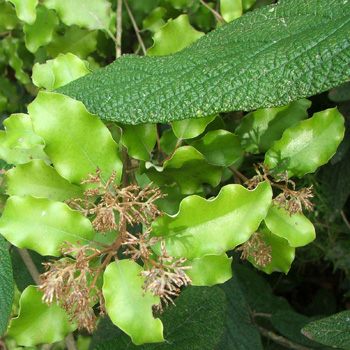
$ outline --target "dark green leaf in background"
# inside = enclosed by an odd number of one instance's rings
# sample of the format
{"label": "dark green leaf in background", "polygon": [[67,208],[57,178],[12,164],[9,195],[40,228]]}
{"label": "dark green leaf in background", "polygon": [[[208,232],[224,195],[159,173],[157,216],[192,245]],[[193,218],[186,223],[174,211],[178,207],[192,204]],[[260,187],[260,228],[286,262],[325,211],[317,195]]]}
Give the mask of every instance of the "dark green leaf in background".
{"label": "dark green leaf in background", "polygon": [[8,250],[5,241],[0,234],[0,311],[0,336],[3,335],[6,329],[11,310],[14,297],[14,283],[12,267],[10,258]]}
{"label": "dark green leaf in background", "polygon": [[193,44],[181,51],[171,55],[154,57],[141,57],[134,55],[123,56],[107,67],[96,71],[65,86],[58,89],[58,91],[82,101],[90,112],[97,114],[103,119],[123,122],[128,125],[149,122],[166,122],[188,118],[203,117],[220,112],[282,106],[296,100],[322,92],[348,81],[350,77],[350,44],[348,39],[350,30],[350,2],[342,0],[295,0],[286,1],[250,12],[206,35]]}
{"label": "dark green leaf in background", "polygon": [[302,329],[302,333],[309,338],[313,340],[322,344],[331,346],[334,348],[338,348],[346,350],[350,350],[350,311],[347,310],[322,319],[311,323],[306,326]]}

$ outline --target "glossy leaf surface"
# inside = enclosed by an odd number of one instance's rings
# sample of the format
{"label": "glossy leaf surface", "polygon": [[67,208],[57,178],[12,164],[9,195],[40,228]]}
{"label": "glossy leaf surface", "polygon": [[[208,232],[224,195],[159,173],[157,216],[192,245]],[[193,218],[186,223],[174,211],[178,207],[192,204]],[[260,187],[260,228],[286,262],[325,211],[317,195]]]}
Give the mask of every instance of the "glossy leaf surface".
{"label": "glossy leaf surface", "polygon": [[215,119],[215,116],[209,116],[204,118],[198,119],[187,119],[179,121],[173,122],[172,124],[172,128],[174,132],[174,133],[178,139],[189,139],[194,138],[203,133],[207,125]]}
{"label": "glossy leaf surface", "polygon": [[104,274],[103,294],[106,302],[106,308],[113,323],[120,328],[131,337],[134,343],[138,345],[148,342],[163,342],[163,326],[161,320],[153,318],[152,309],[152,305],[159,304],[159,297],[152,296],[152,293],[148,292],[143,296],[143,291],[144,279],[139,275],[142,271],[142,267],[135,262],[130,260],[119,260],[109,264]]}
{"label": "glossy leaf surface", "polygon": [[306,218],[303,214],[297,213],[292,215],[283,208],[278,208],[278,206],[272,206],[269,211],[265,219],[265,222],[269,230],[278,236],[286,239],[292,247],[296,247],[303,246],[311,242],[315,239],[315,229],[310,220]]}
{"label": "glossy leaf surface", "polygon": [[181,203],[179,213],[173,216],[164,215],[153,222],[151,235],[164,237],[166,249],[171,256],[180,257],[185,257],[190,260],[202,257],[209,254],[218,255],[222,254],[227,251],[246,241],[250,236],[258,227],[261,221],[266,215],[271,202],[271,198],[272,194],[270,185],[266,182],[260,184],[254,191],[249,191],[239,185],[228,185],[222,188],[219,194],[215,199],[207,200],[198,196],[190,196],[184,199]]}
{"label": "glossy leaf surface", "polygon": [[5,1],[9,1],[15,6],[18,18],[25,22],[30,24],[34,23],[34,22],[36,18],[36,7],[38,3],[38,0],[24,0],[26,1],[20,0],[7,0]]}
{"label": "glossy leaf surface", "polygon": [[201,258],[186,261],[185,265],[191,266],[192,268],[185,271],[185,273],[189,276],[193,283],[193,285],[200,286],[211,286],[225,282],[232,277],[231,267],[232,259],[228,257],[225,253],[221,255],[207,255]]}
{"label": "glossy leaf surface", "polygon": [[82,104],[65,96],[54,93],[40,92],[37,98],[28,107],[29,114],[32,119],[35,133],[44,139],[45,143],[45,151],[50,157],[58,173],[72,183],[79,184],[84,179],[88,178],[88,173],[95,173],[97,167],[101,168],[101,177],[105,184],[114,170],[117,172],[117,180],[121,177],[122,164],[117,154],[117,146],[108,130],[98,117],[88,113]]}
{"label": "glossy leaf surface", "polygon": [[343,0],[294,0],[293,2],[285,1],[250,12],[206,35],[193,44],[174,54],[166,56],[149,56],[143,57],[128,55],[121,57],[105,68],[98,70],[59,89],[59,91],[83,102],[90,112],[98,114],[102,119],[121,122],[127,124],[166,122],[236,110],[252,110],[258,108],[283,106],[293,101],[325,91],[349,80],[350,74],[350,45],[348,39],[348,34],[350,27],[350,4]]}
{"label": "glossy leaf surface", "polygon": [[2,236],[0,234],[0,307],[1,311],[0,316],[0,337],[4,334],[6,330],[9,317],[11,312],[14,295],[14,283],[12,267],[9,252],[7,248],[6,243]]}
{"label": "glossy leaf surface", "polygon": [[5,146],[4,144],[6,140],[6,131],[0,131],[0,159],[4,160],[9,164],[14,164],[16,165],[26,163],[33,159],[43,159],[46,163],[50,162],[49,158],[43,150],[44,145],[38,145],[33,147],[29,149],[19,148],[14,148],[12,149]]}
{"label": "glossy leaf surface", "polygon": [[273,142],[279,140],[286,129],[295,125],[302,120],[307,118],[307,110],[311,105],[310,101],[304,99],[291,103],[290,105],[279,108],[274,108],[260,109],[250,113],[245,116],[240,124],[235,131],[241,140],[242,146],[247,152],[256,153],[260,153],[265,152],[272,146]]}
{"label": "glossy leaf surface", "polygon": [[109,27],[109,17],[110,3],[105,0],[77,0],[73,1],[67,0],[44,0],[44,4],[47,8],[54,9],[58,12],[60,19],[68,26],[75,24],[81,27],[87,28],[91,30],[96,29],[105,29]]}
{"label": "glossy leaf surface", "polygon": [[302,333],[309,338],[324,345],[330,346],[334,348],[349,349],[350,347],[350,339],[349,335],[350,329],[350,311],[347,310],[319,320],[313,322],[309,324],[302,329]]}
{"label": "glossy leaf surface", "polygon": [[157,136],[156,125],[152,124],[142,124],[140,125],[131,126],[129,125],[119,125],[122,129],[122,136],[121,140],[128,150],[128,154],[132,157],[138,159],[146,161],[151,161],[151,153],[154,147],[157,140]]}
{"label": "glossy leaf surface", "polygon": [[151,48],[147,50],[147,55],[165,55],[174,53],[181,50],[194,42],[204,35],[204,33],[198,31],[193,28],[190,24],[188,15],[181,15],[174,20],[170,19],[168,20],[167,24],[160,28],[153,36],[154,44]]}
{"label": "glossy leaf surface", "polygon": [[203,138],[190,144],[205,156],[204,157],[208,163],[220,166],[229,166],[240,158],[243,154],[243,152],[238,136],[225,130],[216,130],[207,132]]}
{"label": "glossy leaf surface", "polygon": [[32,24],[25,24],[23,30],[25,34],[25,43],[28,50],[33,53],[37,51],[40,46],[44,46],[50,43],[54,27],[58,25],[59,21],[55,12],[47,9],[45,7],[39,6],[36,12],[37,14],[35,22]]}
{"label": "glossy leaf surface", "polygon": [[63,339],[77,328],[75,324],[68,321],[68,315],[60,306],[54,303],[50,307],[41,301],[42,293],[38,291],[35,286],[28,286],[21,295],[20,304],[20,315],[16,318],[12,319],[8,333],[10,335],[14,338],[19,345],[28,346],[34,346],[43,343],[52,343]]}
{"label": "glossy leaf surface", "polygon": [[6,137],[5,141],[3,145],[9,148],[17,148],[30,149],[38,145],[44,145],[43,139],[36,135],[33,130],[32,126],[32,122],[28,114],[19,113],[17,114],[12,114],[9,118],[5,119],[3,123],[6,129]]}
{"label": "glossy leaf surface", "polygon": [[53,168],[41,160],[33,160],[25,164],[19,165],[6,173],[7,193],[11,196],[23,196],[30,195],[36,197],[42,197],[57,201],[63,201],[70,198],[77,197],[83,197],[83,189],[80,187],[72,184],[68,181],[60,176]]}
{"label": "glossy leaf surface", "polygon": [[90,71],[88,70],[87,63],[71,53],[64,54],[59,54],[54,60],[49,60],[43,64],[36,63],[33,68],[33,72],[32,79],[34,84],[38,87],[43,87],[48,91],[52,91],[52,90],[89,73]]}
{"label": "glossy leaf surface", "polygon": [[300,177],[307,173],[313,172],[320,166],[326,163],[335,153],[344,135],[344,118],[336,108],[315,113],[313,117],[287,129],[280,140],[275,142],[265,155],[265,164],[276,173],[283,173],[288,170],[288,176],[296,175]]}
{"label": "glossy leaf surface", "polygon": [[7,201],[5,209],[0,219],[0,231],[6,239],[19,248],[26,248],[34,250],[42,255],[60,256],[59,247],[65,241],[75,244],[79,240],[83,245],[93,239],[95,233],[89,220],[76,211],[69,208],[66,204],[49,200],[44,198],[37,198],[29,196],[23,197],[12,196]]}
{"label": "glossy leaf surface", "polygon": [[194,148],[190,146],[185,146],[177,149],[169,160],[165,161],[163,167],[155,166],[150,163],[146,163],[146,168],[145,172],[148,177],[158,185],[172,184],[174,181],[178,184],[182,193],[187,194],[195,193],[203,183],[208,183],[214,187],[219,184],[221,177],[221,169],[206,162],[202,154]]}

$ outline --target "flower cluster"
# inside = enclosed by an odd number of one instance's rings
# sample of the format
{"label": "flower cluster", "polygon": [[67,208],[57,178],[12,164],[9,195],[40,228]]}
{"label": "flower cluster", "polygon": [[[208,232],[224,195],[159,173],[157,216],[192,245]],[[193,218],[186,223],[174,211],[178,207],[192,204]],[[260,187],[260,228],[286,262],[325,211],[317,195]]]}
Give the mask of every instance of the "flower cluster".
{"label": "flower cluster", "polygon": [[259,164],[257,167],[255,164],[255,169],[257,173],[253,178],[245,182],[249,190],[250,189],[254,189],[260,182],[265,181],[269,181],[272,187],[277,188],[282,191],[277,197],[273,199],[273,204],[278,206],[280,208],[282,207],[292,215],[296,213],[302,213],[304,208],[309,211],[313,211],[314,204],[312,204],[308,198],[312,198],[313,196],[312,192],[313,186],[303,188],[300,190],[295,190],[296,186],[294,182],[288,178],[288,173],[282,174],[276,174],[274,178],[268,177],[271,175],[269,169],[264,164]]}
{"label": "flower cluster", "polygon": [[[64,257],[63,259],[56,261],[49,262],[44,264],[47,271],[40,275],[40,281],[38,289],[44,292],[42,301],[50,305],[55,301],[59,305],[66,310],[69,315],[71,320],[76,319],[79,328],[86,328],[90,333],[96,326],[96,317],[91,305],[98,301],[100,292],[96,286],[94,278],[96,271],[89,267],[91,258],[87,254],[88,251],[92,251],[94,255],[99,254],[98,250],[87,245],[83,246],[78,242],[78,246],[65,242],[60,249]],[[92,297],[90,296],[93,289],[97,293]]]}
{"label": "flower cluster", "polygon": [[241,258],[243,260],[250,258],[253,258],[255,264],[261,267],[265,267],[271,263],[272,257],[271,258],[272,249],[270,245],[263,241],[264,234],[257,232],[255,232],[246,242],[235,250],[242,251]]}

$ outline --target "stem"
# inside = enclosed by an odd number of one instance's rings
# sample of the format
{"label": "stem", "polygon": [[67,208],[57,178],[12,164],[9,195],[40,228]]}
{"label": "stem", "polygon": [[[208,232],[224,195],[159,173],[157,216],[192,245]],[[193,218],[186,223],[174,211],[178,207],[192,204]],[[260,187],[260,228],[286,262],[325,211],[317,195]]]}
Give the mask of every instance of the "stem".
{"label": "stem", "polygon": [[223,24],[226,24],[227,23],[220,14],[220,13],[215,10],[208,5],[204,0],[199,0],[209,11],[213,13],[214,17],[220,22]]}
{"label": "stem", "polygon": [[350,224],[343,210],[341,210],[341,215],[347,227],[350,229]]}
{"label": "stem", "polygon": [[293,342],[288,339],[277,334],[260,326],[256,325],[255,325],[263,336],[270,339],[276,343],[281,345],[287,348],[297,350],[315,350],[312,348],[306,347],[302,345]]}
{"label": "stem", "polygon": [[240,172],[236,169],[231,166],[229,166],[228,169],[234,174],[239,177],[242,181],[247,182],[249,179],[246,177]]}
{"label": "stem", "polygon": [[17,248],[18,251],[33,279],[36,285],[40,284],[39,283],[39,277],[40,275],[29,253],[26,249],[23,249]]}
{"label": "stem", "polygon": [[116,17],[116,58],[120,57],[122,53],[121,47],[122,48],[121,42],[122,36],[122,0],[118,0],[117,4]]}
{"label": "stem", "polygon": [[142,39],[140,35],[140,31],[137,25],[133,15],[128,4],[126,0],[123,0],[124,4],[126,8],[131,21],[133,26],[138,40],[143,52],[143,55],[146,55],[146,49]]}
{"label": "stem", "polygon": [[77,350],[76,344],[72,333],[71,333],[67,335],[65,339],[65,343],[67,347],[68,350]]}

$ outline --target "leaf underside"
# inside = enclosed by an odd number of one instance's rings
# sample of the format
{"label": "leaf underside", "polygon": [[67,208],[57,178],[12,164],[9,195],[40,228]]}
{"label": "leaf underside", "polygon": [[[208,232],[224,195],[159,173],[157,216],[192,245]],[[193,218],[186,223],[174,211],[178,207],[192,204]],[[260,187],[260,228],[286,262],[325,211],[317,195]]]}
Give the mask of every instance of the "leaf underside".
{"label": "leaf underside", "polygon": [[350,2],[342,0],[296,0],[292,2],[286,1],[248,13],[234,21],[206,35],[180,52],[165,56],[148,56],[124,55],[110,65],[61,87],[57,91],[83,102],[89,111],[99,115],[102,119],[130,124],[165,122],[206,116],[220,112],[282,106],[301,98],[311,96],[336,86],[350,79],[350,44],[348,39],[350,32]]}

